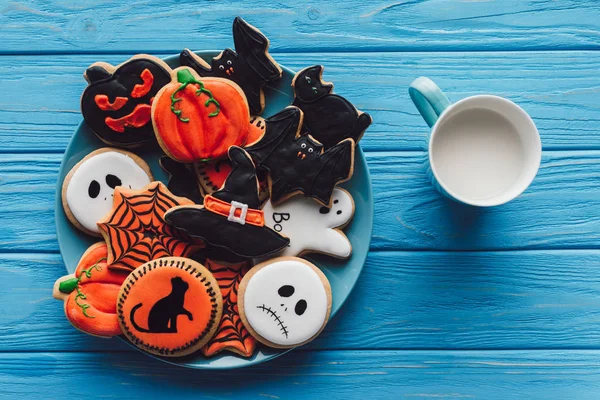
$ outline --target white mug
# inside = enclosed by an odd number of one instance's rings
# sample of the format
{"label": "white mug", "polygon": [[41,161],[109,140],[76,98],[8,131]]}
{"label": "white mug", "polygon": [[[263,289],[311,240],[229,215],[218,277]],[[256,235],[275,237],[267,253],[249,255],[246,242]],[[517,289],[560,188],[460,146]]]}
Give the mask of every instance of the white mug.
{"label": "white mug", "polygon": [[471,206],[488,207],[503,204],[517,197],[530,185],[537,173],[541,160],[541,140],[535,124],[527,113],[520,107],[511,101],[501,97],[490,95],[478,95],[469,97],[452,104],[437,85],[428,78],[419,77],[411,85],[408,93],[427,124],[432,128],[428,144],[428,173],[436,189],[449,198]]}

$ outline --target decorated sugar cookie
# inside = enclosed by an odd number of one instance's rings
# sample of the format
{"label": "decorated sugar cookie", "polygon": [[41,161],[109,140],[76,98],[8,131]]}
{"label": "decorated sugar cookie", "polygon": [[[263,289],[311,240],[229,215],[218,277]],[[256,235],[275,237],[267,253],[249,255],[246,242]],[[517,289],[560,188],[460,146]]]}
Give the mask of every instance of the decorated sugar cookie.
{"label": "decorated sugar cookie", "polygon": [[212,260],[207,258],[205,262],[206,267],[215,277],[219,285],[223,299],[223,314],[216,333],[206,345],[202,349],[202,353],[206,356],[211,356],[219,353],[223,351],[227,351],[235,353],[248,358],[254,354],[256,347],[256,341],[243,325],[239,313],[237,304],[238,300],[238,287],[243,277],[251,267],[250,261],[246,261],[235,263],[229,263]]}
{"label": "decorated sugar cookie", "polygon": [[140,189],[149,184],[153,179],[149,166],[141,158],[130,152],[112,148],[103,148],[90,153],[72,168],[65,178],[62,188],[62,204],[68,219],[78,228],[91,235],[100,236],[100,232],[97,226],[97,222],[110,212],[113,202],[113,192],[118,185],[129,189]]}
{"label": "decorated sugar cookie", "polygon": [[64,302],[65,315],[74,327],[88,334],[101,337],[110,337],[122,334],[118,321],[116,310],[116,301],[121,285],[128,276],[128,272],[107,269],[107,246],[103,241],[93,245],[83,254],[74,273],[63,277],[57,280],[54,286],[53,297]]}
{"label": "decorated sugar cookie", "polygon": [[268,346],[278,348],[287,348],[299,346],[311,341],[323,330],[329,318],[332,302],[330,285],[326,277],[317,267],[305,260],[294,257],[280,257],[257,265],[246,274],[239,286],[238,299],[238,308],[244,325],[257,340]]}
{"label": "decorated sugar cookie", "polygon": [[286,256],[296,256],[309,253],[319,253],[333,256],[339,258],[349,258],[352,251],[351,243],[341,230],[350,222],[354,213],[354,201],[348,192],[339,188],[335,188],[332,197],[332,208],[326,208],[310,198],[296,196],[277,206],[273,206],[268,200],[263,209],[265,216],[265,224],[276,231],[281,233],[290,239],[290,244],[279,255]]}
{"label": "decorated sugar cookie", "polygon": [[186,198],[174,196],[161,182],[154,182],[140,190],[125,189],[120,187],[115,190],[113,207],[110,213],[97,224],[108,245],[108,258],[107,262],[110,268],[126,269],[130,271],[147,262],[158,258],[170,256],[180,256],[185,257],[192,254],[204,246],[200,242],[191,240],[187,235],[174,229],[165,223],[164,216],[166,211],[173,207],[184,205],[193,205],[192,201]]}
{"label": "decorated sugar cookie", "polygon": [[326,206],[330,206],[331,197],[334,187],[338,184],[347,180],[352,176],[354,159],[354,140],[346,139],[324,151],[322,145],[309,135],[299,136],[299,131],[302,124],[302,111],[295,107],[288,107],[279,113],[266,119],[266,132],[260,141],[245,149],[250,153],[258,168],[263,168],[269,171],[269,183],[271,200],[273,204],[279,204],[295,194],[302,193],[307,197],[311,197]]}
{"label": "decorated sugar cookie", "polygon": [[204,197],[204,206],[181,206],[170,209],[165,215],[165,220],[175,228],[205,242],[209,245],[226,249],[239,256],[248,258],[265,256],[276,252],[287,246],[290,240],[264,225],[264,213],[260,209],[260,201],[258,197],[258,185],[254,165],[248,154],[242,149],[238,147],[230,147],[229,154],[233,168],[221,189]]}
{"label": "decorated sugar cookie", "polygon": [[372,121],[370,115],[357,110],[350,102],[343,97],[333,93],[333,83],[322,81],[323,66],[317,65],[303,69],[297,73],[292,82],[295,98],[292,104],[300,108],[304,112],[303,133],[308,133],[323,145],[326,150],[334,146],[341,141],[348,138],[353,139],[357,144]]}
{"label": "decorated sugar cookie", "polygon": [[166,257],[151,261],[134,270],[123,284],[119,293],[117,304],[118,320],[124,334],[134,345],[153,354],[168,357],[184,356],[202,348],[215,333],[222,315],[222,299],[218,284],[213,275],[203,266],[196,261],[179,257]]}
{"label": "decorated sugar cookie", "polygon": [[282,70],[268,53],[269,40],[256,28],[237,16],[233,23],[233,36],[236,50],[227,49],[220,53],[217,57],[213,58],[210,65],[191,51],[186,49],[180,55],[181,65],[192,67],[200,76],[211,76],[229,79],[237,83],[242,89],[247,97],[251,112],[253,115],[262,113],[265,103],[263,89],[266,84],[275,82],[281,78]]}
{"label": "decorated sugar cookie", "polygon": [[125,147],[131,147],[143,144],[154,138],[153,128],[150,120],[151,106],[155,96],[162,87],[170,82],[170,68],[160,59],[147,55],[138,55],[116,67],[106,63],[101,62],[91,65],[86,71],[84,75],[89,84],[81,96],[81,111],[86,122],[102,141],[110,145]]}
{"label": "decorated sugar cookie", "polygon": [[170,158],[185,163],[210,161],[226,157],[229,146],[241,146],[246,143],[249,130],[249,108],[243,92],[233,81],[220,78],[206,77],[201,78],[192,70],[185,66],[172,71],[172,81],[162,88],[156,96],[152,106],[152,120],[155,134],[161,147]]}
{"label": "decorated sugar cookie", "polygon": [[193,165],[180,163],[165,156],[164,156],[159,159],[159,163],[161,167],[169,176],[168,184],[167,187],[171,193],[177,196],[187,198],[191,200],[196,204],[202,204],[203,200],[200,184],[198,180]]}

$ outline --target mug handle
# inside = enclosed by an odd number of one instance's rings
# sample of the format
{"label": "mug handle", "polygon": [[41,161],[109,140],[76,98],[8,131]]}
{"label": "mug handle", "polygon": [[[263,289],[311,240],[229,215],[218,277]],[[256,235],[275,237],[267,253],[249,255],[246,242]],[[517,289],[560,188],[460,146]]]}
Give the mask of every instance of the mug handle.
{"label": "mug handle", "polygon": [[451,104],[449,100],[439,87],[431,80],[425,77],[419,77],[412,82],[409,88],[409,94],[417,109],[429,127],[433,127],[444,110],[450,106]]}

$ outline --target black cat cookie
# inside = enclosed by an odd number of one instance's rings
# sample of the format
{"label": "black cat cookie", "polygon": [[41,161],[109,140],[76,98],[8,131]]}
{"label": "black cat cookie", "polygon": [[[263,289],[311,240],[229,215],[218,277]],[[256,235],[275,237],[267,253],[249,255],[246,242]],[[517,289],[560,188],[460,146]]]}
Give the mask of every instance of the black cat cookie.
{"label": "black cat cookie", "polygon": [[266,130],[261,140],[255,144],[245,149],[251,155],[258,168],[263,168],[269,171],[269,186],[271,202],[276,205],[284,201],[295,194],[302,193],[307,197],[312,197],[324,206],[331,206],[331,197],[335,186],[349,179],[353,173],[355,144],[353,139],[346,139],[325,150],[322,144],[309,135],[300,135],[300,128],[302,124],[302,111],[295,107],[288,107],[279,113],[265,120]]}
{"label": "black cat cookie", "polygon": [[201,349],[213,336],[218,328],[222,313],[222,296],[218,283],[211,272],[198,262],[186,258],[176,257],[168,257],[150,261],[134,270],[121,287],[117,302],[117,316],[123,333],[136,346],[152,354],[168,357],[184,356]]}
{"label": "black cat cookie", "polygon": [[81,97],[81,110],[85,121],[102,141],[110,145],[129,148],[141,145],[155,138],[151,121],[151,107],[154,97],[161,88],[171,81],[170,70],[168,65],[158,58],[147,55],[137,55],[117,66],[102,62],[95,63],[88,67],[84,74],[88,84]]}
{"label": "black cat cookie", "polygon": [[282,70],[269,54],[269,40],[256,28],[249,24],[240,17],[236,17],[233,23],[233,35],[235,47],[235,51],[231,49],[225,49],[216,57],[212,59],[210,65],[191,51],[186,49],[180,53],[180,65],[191,67],[201,76],[219,77],[231,80],[238,84],[244,92],[248,101],[251,114],[259,114],[263,111],[265,103],[263,88],[266,84],[274,82],[281,78]]}
{"label": "black cat cookie", "polygon": [[302,70],[296,74],[292,82],[294,93],[294,100],[292,104],[302,110],[304,114],[303,127],[303,132],[311,135],[323,145],[326,150],[347,138],[353,139],[357,144],[372,121],[371,115],[358,110],[345,98],[333,93],[333,84],[322,80],[323,66],[317,65]]}

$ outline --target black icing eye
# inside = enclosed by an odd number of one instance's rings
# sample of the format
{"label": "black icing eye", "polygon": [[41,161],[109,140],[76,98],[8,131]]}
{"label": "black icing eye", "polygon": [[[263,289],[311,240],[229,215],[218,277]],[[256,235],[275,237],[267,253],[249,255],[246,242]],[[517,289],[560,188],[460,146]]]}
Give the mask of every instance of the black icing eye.
{"label": "black icing eye", "polygon": [[100,191],[100,185],[96,180],[92,180],[88,188],[88,194],[90,198],[95,198],[99,195]]}
{"label": "black icing eye", "polygon": [[295,291],[294,287],[290,285],[285,285],[281,287],[280,287],[278,291],[278,294],[282,297],[288,297],[292,296]]}
{"label": "black icing eye", "polygon": [[108,186],[113,189],[117,186],[121,186],[122,184],[121,180],[116,176],[111,174],[107,174],[105,179]]}
{"label": "black icing eye", "polygon": [[306,301],[302,299],[297,302],[295,308],[295,313],[300,316],[306,311],[307,307],[307,303]]}
{"label": "black icing eye", "polygon": [[338,204],[339,200],[335,199],[337,200],[334,200],[333,204]]}
{"label": "black icing eye", "polygon": [[330,209],[324,206],[322,207],[321,207],[319,211],[321,215],[322,214],[328,214],[330,211]]}
{"label": "black icing eye", "polygon": [[225,69],[223,65],[219,65],[219,69],[222,70],[224,70]]}
{"label": "black icing eye", "polygon": [[318,91],[316,87],[312,87],[312,90],[314,94],[318,94]]}
{"label": "black icing eye", "polygon": [[341,215],[342,213],[341,209],[340,211],[339,209],[337,212],[337,215]]}
{"label": "black icing eye", "polygon": [[309,148],[308,151],[310,153],[312,153],[314,151],[313,148]]}
{"label": "black icing eye", "polygon": [[304,143],[302,143],[301,146],[302,149],[306,148],[306,144]]}
{"label": "black icing eye", "polygon": [[232,65],[232,61],[230,60],[228,60],[227,63],[227,65]]}
{"label": "black icing eye", "polygon": [[306,76],[305,78],[306,82],[310,84],[312,82],[310,78],[311,77]]}

